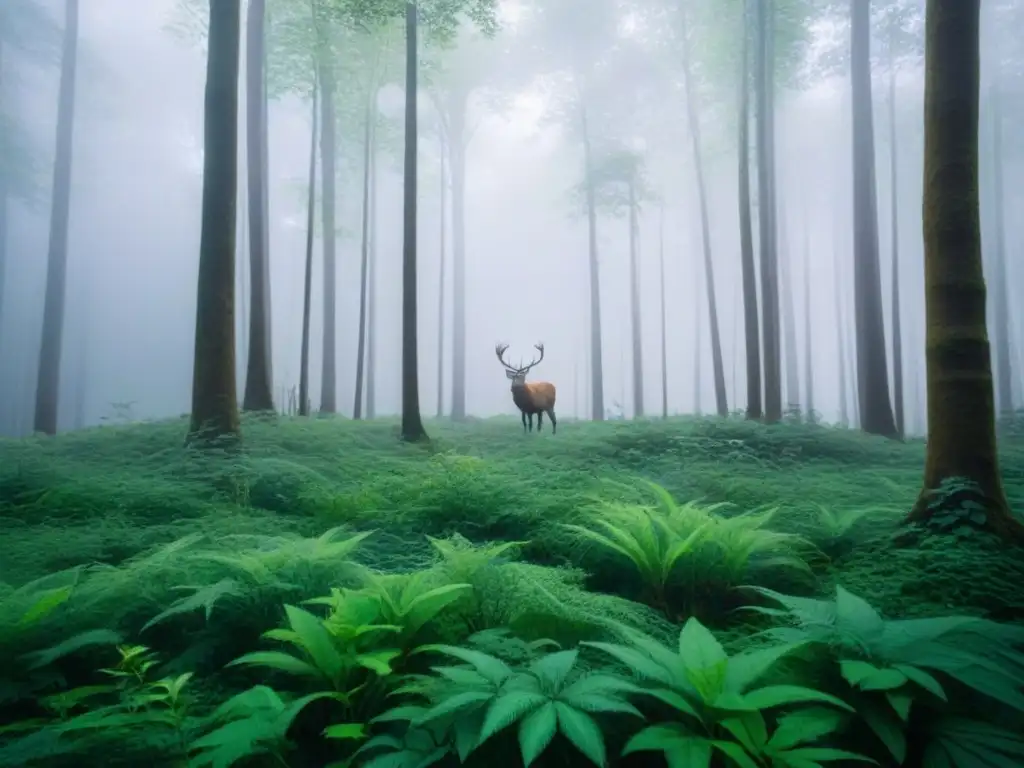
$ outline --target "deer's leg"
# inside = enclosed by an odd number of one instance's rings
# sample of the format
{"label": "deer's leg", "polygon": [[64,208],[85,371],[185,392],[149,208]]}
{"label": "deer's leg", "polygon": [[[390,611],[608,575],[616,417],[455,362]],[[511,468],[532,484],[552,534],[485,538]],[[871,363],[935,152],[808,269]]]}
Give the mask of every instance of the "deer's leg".
{"label": "deer's leg", "polygon": [[527,416],[529,427],[529,431],[532,432],[533,430],[533,413],[528,413]]}
{"label": "deer's leg", "polygon": [[547,413],[552,425],[552,434],[556,434],[557,422],[554,410],[553,408],[547,409]]}
{"label": "deer's leg", "polygon": [[541,430],[543,419],[543,411],[537,412],[537,431],[540,432]]}
{"label": "deer's leg", "polygon": [[527,415],[525,411],[521,411],[521,416],[524,432],[528,431],[527,430]]}

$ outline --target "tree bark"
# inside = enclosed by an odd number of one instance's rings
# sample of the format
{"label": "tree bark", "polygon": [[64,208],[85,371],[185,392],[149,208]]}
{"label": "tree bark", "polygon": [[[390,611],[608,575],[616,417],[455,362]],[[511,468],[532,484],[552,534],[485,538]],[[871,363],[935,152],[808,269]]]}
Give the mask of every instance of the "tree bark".
{"label": "tree bark", "polygon": [[890,396],[880,274],[877,205],[875,179],[874,129],[870,61],[870,6],[862,0],[851,0],[851,103],[852,125],[854,275],[857,377],[860,424],[865,432],[895,438],[897,433]]}
{"label": "tree bark", "polygon": [[838,225],[834,225],[833,244],[834,301],[837,349],[839,400],[839,422],[842,427],[850,427],[850,417],[848,405],[848,390],[846,368],[846,341],[844,332],[845,324],[845,316],[843,310],[843,303],[840,248],[841,238]]}
{"label": "tree bark", "polygon": [[[980,73],[980,0],[928,0],[926,15],[924,205],[926,349],[929,430],[922,492],[907,520],[920,523],[949,505],[933,493],[944,481],[959,479],[975,484],[976,491],[969,494],[986,509],[984,528],[1018,544],[1024,544],[1024,524],[1010,512],[1001,479],[996,444],[994,395],[989,345],[986,328],[986,291],[982,265],[978,189],[978,136]],[[962,503],[962,498],[952,497],[953,503]]]}
{"label": "tree bark", "polygon": [[813,362],[813,325],[812,321],[810,280],[811,258],[809,240],[809,231],[808,213],[805,206],[804,213],[803,238],[803,286],[804,318],[804,373],[806,397],[805,410],[806,418],[809,423],[814,423],[818,420],[815,412]]}
{"label": "tree bark", "polygon": [[366,364],[366,391],[365,402],[367,419],[374,419],[376,415],[376,352],[377,313],[376,282],[377,260],[377,233],[378,229],[377,214],[377,144],[375,131],[369,160],[371,169],[369,202],[370,208],[369,257],[367,281],[368,309],[366,343],[367,347]]}
{"label": "tree bark", "polygon": [[274,412],[272,385],[272,348],[269,310],[271,293],[268,278],[269,253],[267,196],[268,154],[268,136],[266,123],[265,52],[266,0],[250,0],[246,27],[246,112],[249,228],[250,288],[249,342],[242,409],[246,411]]}
{"label": "tree bark", "polygon": [[65,0],[65,24],[58,101],[56,138],[46,281],[34,420],[34,431],[54,436],[58,428],[59,399],[62,347],[66,301],[67,260],[76,86],[77,53],[79,30],[79,0]]}
{"label": "tree bark", "polygon": [[203,194],[191,415],[188,442],[237,441],[240,437],[235,371],[235,352],[234,285],[237,190],[238,92],[240,41],[240,2],[211,3],[205,96]]}
{"label": "tree bark", "polygon": [[466,155],[468,139],[466,127],[466,116],[469,93],[461,89],[456,89],[446,95],[446,125],[449,154],[449,171],[451,178],[452,244],[452,373],[451,384],[452,392],[451,415],[454,421],[466,418],[466,300],[465,203]]}
{"label": "tree bark", "polygon": [[439,230],[439,285],[438,308],[438,349],[437,372],[437,397],[436,414],[438,418],[443,417],[444,409],[444,328],[445,308],[446,248],[446,200],[447,196],[446,159],[446,142],[443,133],[439,143],[440,163],[440,177],[439,196],[440,206],[439,217],[440,221]]}
{"label": "tree bark", "polygon": [[316,156],[319,82],[315,74],[312,94],[310,152],[308,173],[307,222],[303,298],[303,307],[300,364],[300,375],[298,412],[302,416],[308,416],[310,411],[309,382],[309,368],[312,282],[316,189]]}
{"label": "tree bark", "polygon": [[630,179],[628,190],[629,194],[629,238],[630,260],[630,284],[632,351],[633,418],[642,418],[644,414],[642,328],[640,301],[640,276],[639,253],[639,229],[638,212],[639,204],[636,196],[635,181]]}
{"label": "tree bark", "polygon": [[403,440],[413,442],[427,439],[420,412],[418,378],[417,291],[417,151],[418,130],[417,111],[418,94],[417,5],[410,0],[406,6],[406,47],[404,173],[402,345],[402,401],[401,436]]}
{"label": "tree bark", "polygon": [[1010,339],[1011,325],[1009,302],[1005,216],[1005,198],[1002,97],[997,83],[991,86],[990,93],[992,128],[992,165],[993,171],[992,224],[994,232],[994,246],[991,259],[993,280],[993,356],[997,413],[1009,415],[1013,413],[1011,345]]}
{"label": "tree bark", "polygon": [[[785,388],[785,398],[787,413],[798,415],[800,411],[799,368],[795,326],[796,322],[794,302],[792,263],[792,246],[789,240],[785,214],[780,211],[780,217],[782,224],[779,229],[779,250],[778,254],[782,323],[784,342]],[[780,200],[779,209],[783,207]]]}
{"label": "tree bark", "polygon": [[361,238],[360,289],[355,388],[354,392],[353,419],[362,419],[364,384],[364,364],[366,353],[366,339],[368,288],[369,250],[370,193],[371,158],[377,115],[377,89],[375,81],[370,87],[364,116],[363,159],[362,207],[361,216]]}
{"label": "tree bark", "polygon": [[[5,289],[7,268],[8,240],[8,201],[9,193],[6,176],[0,173],[0,341],[4,326]],[[0,100],[3,100],[4,84],[5,80],[3,76],[4,58],[3,41],[0,39]],[[4,352],[0,346],[0,355]]]}
{"label": "tree bark", "polygon": [[901,310],[899,256],[899,194],[897,152],[896,107],[896,73],[894,32],[890,32],[889,46],[889,131],[891,196],[891,294],[893,365],[893,392],[895,425],[898,436],[903,437],[905,433],[905,399]]}
{"label": "tree bark", "polygon": [[597,213],[596,192],[594,184],[592,150],[586,105],[580,92],[579,102],[584,154],[584,177],[588,223],[588,246],[590,325],[591,418],[595,421],[604,421],[604,404],[600,278],[597,233]]}
{"label": "tree bark", "polygon": [[750,64],[749,60],[750,14],[750,0],[745,0],[743,11],[743,21],[739,91],[740,101],[738,123],[738,191],[744,324],[747,404],[745,418],[757,420],[762,418],[762,390],[758,294],[751,219],[750,172],[750,149],[749,126],[750,119],[749,86]]}
{"label": "tree bark", "polygon": [[320,58],[321,107],[322,223],[323,267],[323,322],[322,337],[321,412],[333,414],[337,412],[336,319],[336,300],[337,296],[336,277],[336,110],[335,106],[336,84],[333,68],[334,63],[332,51],[325,45]]}
{"label": "tree bark", "polygon": [[666,312],[665,285],[664,223],[665,213],[664,203],[662,204],[659,213],[659,260],[660,282],[660,338],[662,409],[662,419],[668,419],[668,388],[667,365],[667,335]]}

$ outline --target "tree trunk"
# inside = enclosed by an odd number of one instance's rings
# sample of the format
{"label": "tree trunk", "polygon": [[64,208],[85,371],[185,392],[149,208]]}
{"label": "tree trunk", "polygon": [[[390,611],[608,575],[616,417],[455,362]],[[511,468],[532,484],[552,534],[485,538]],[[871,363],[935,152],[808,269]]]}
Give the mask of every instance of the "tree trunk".
{"label": "tree trunk", "polygon": [[703,414],[702,403],[702,343],[703,337],[701,303],[702,296],[698,281],[694,280],[693,286],[694,294],[693,304],[694,310],[694,361],[693,365],[694,381],[694,413],[699,416]]}
{"label": "tree trunk", "polygon": [[800,406],[799,381],[799,367],[795,326],[796,322],[794,305],[791,243],[789,241],[785,214],[780,212],[781,225],[779,229],[779,250],[778,255],[784,348],[786,410],[790,414],[799,414]]}
{"label": "tree trunk", "polygon": [[805,206],[804,212],[803,233],[803,291],[804,313],[804,375],[806,395],[805,411],[807,422],[816,424],[817,418],[815,411],[813,364],[813,326],[812,321],[810,280],[811,258],[809,242],[809,231],[808,213]]}
{"label": "tree trunk", "polygon": [[994,247],[991,258],[993,283],[993,350],[997,414],[1013,414],[1011,347],[1010,337],[1011,327],[1007,267],[1005,227],[1005,197],[1002,105],[998,84],[994,84],[990,90],[992,126],[992,156],[993,180],[992,213],[994,236]]}
{"label": "tree trunk", "polygon": [[356,372],[353,411],[353,419],[362,419],[365,349],[367,317],[367,304],[369,257],[369,233],[371,156],[377,116],[377,89],[375,83],[369,90],[364,118],[362,207],[361,216],[361,240],[360,289]]}
{"label": "tree trunk", "polygon": [[336,296],[336,111],[335,106],[336,84],[333,68],[333,54],[325,48],[320,60],[321,105],[322,223],[323,267],[323,327],[322,331],[321,412],[333,414],[337,412],[336,387]]}
{"label": "tree trunk", "polygon": [[299,396],[298,410],[300,416],[308,416],[310,411],[309,382],[309,368],[312,282],[316,189],[316,155],[319,79],[314,76],[312,97],[310,151],[308,175],[307,223],[303,300]]}
{"label": "tree trunk", "polygon": [[660,338],[662,406],[662,419],[668,419],[668,388],[667,365],[667,335],[666,312],[665,285],[664,223],[665,208],[663,203],[660,208],[659,219],[659,258],[660,280],[660,322],[661,328]]}
{"label": "tree trunk", "polygon": [[[7,266],[8,242],[8,200],[9,194],[6,176],[0,173],[0,341],[2,339],[4,323],[5,290]],[[0,101],[3,101],[4,84],[3,71],[4,59],[3,42],[0,38]],[[2,355],[2,347],[0,347],[0,355]]]}
{"label": "tree trunk", "polygon": [[238,91],[240,32],[240,3],[213,3],[210,9],[207,70],[205,94],[203,194],[193,373],[192,406],[189,435],[189,442],[218,440],[224,437],[235,443],[240,437],[235,373],[234,302],[235,237],[237,194]]}
{"label": "tree trunk", "polygon": [[758,420],[762,417],[762,395],[759,315],[751,216],[749,123],[750,119],[749,92],[749,42],[750,0],[744,2],[739,91],[740,102],[738,122],[738,193],[745,345],[746,383],[747,399],[746,418]]}
{"label": "tree trunk", "polygon": [[438,418],[443,417],[444,394],[444,328],[445,306],[445,282],[446,272],[445,268],[446,244],[445,240],[446,228],[446,204],[447,190],[446,167],[446,143],[442,133],[439,150],[440,154],[440,206],[439,217],[440,221],[439,232],[439,285],[438,308],[438,349],[437,372],[437,399],[436,414]]}
{"label": "tree trunk", "polygon": [[466,131],[466,114],[469,94],[461,90],[455,90],[447,95],[447,139],[449,151],[449,171],[451,178],[452,246],[452,373],[451,385],[452,391],[451,415],[454,421],[466,418],[466,266],[465,243],[465,198],[466,152],[469,137]]}
{"label": "tree trunk", "polygon": [[630,260],[630,284],[632,347],[633,418],[642,418],[644,414],[643,381],[642,327],[640,303],[640,283],[639,246],[638,242],[639,234],[638,207],[634,182],[631,178],[629,185],[629,238]]}
{"label": "tree trunk", "polygon": [[890,397],[881,291],[877,206],[875,182],[875,161],[870,60],[870,6],[862,0],[851,0],[851,97],[853,165],[855,331],[858,399],[861,428],[869,433],[895,438],[897,434]]}
{"label": "tree trunk", "polygon": [[40,351],[34,420],[34,431],[55,436],[58,426],[60,373],[66,296],[68,236],[76,83],[77,55],[79,28],[79,0],[65,0],[65,24],[58,99],[57,122],[46,282],[43,317],[42,341]]}
{"label": "tree trunk", "polygon": [[845,318],[843,310],[843,303],[840,247],[841,237],[838,224],[834,226],[833,241],[833,258],[835,323],[836,327],[839,398],[839,422],[842,427],[850,427],[850,416],[848,408],[848,390],[846,370],[846,348],[847,344],[844,333],[845,323]]}
{"label": "tree trunk", "polygon": [[418,98],[417,5],[410,0],[406,6],[406,53],[404,167],[403,267],[402,316],[402,401],[401,438],[409,442],[427,440],[420,412],[418,378],[417,287],[417,146],[418,135],[417,106]]}
{"label": "tree trunk", "polygon": [[694,167],[698,191],[705,284],[708,307],[716,407],[719,416],[728,416],[728,407],[716,296],[706,187],[701,149],[701,134],[697,104],[697,89],[694,83],[689,58],[689,44],[686,19],[684,10],[682,16],[682,27],[684,42],[682,50],[684,79],[686,91],[685,96]]}
{"label": "tree trunk", "polygon": [[[978,191],[978,134],[980,75],[980,0],[929,0],[926,13],[924,207],[926,350],[928,401],[928,436],[923,488],[907,522],[923,522],[970,496],[986,510],[983,528],[1024,545],[1024,525],[1010,513],[1000,475],[996,445],[994,396],[989,344],[986,329],[986,291],[982,265]],[[951,480],[974,484],[960,493],[935,495],[943,482]]]}
{"label": "tree trunk", "polygon": [[377,147],[376,132],[375,130],[370,156],[370,187],[369,202],[370,208],[369,259],[367,281],[368,307],[368,318],[366,340],[367,347],[366,364],[366,417],[373,420],[376,416],[376,353],[377,309],[376,286],[377,258]]}
{"label": "tree trunk", "polygon": [[597,235],[597,213],[596,192],[594,184],[592,152],[586,106],[580,93],[580,111],[584,153],[584,176],[588,222],[588,250],[590,314],[591,335],[590,342],[591,403],[591,414],[594,421],[604,421],[604,406],[601,311],[599,263]]}
{"label": "tree trunk", "polygon": [[764,420],[769,423],[778,422],[782,417],[782,393],[777,246],[774,216],[775,199],[774,152],[774,57],[773,34],[774,0],[762,0],[758,5],[756,59],[757,84],[755,89],[757,114],[758,188],[761,281],[763,317],[762,324],[765,405]]}
{"label": "tree trunk", "polygon": [[896,116],[896,92],[895,33],[891,31],[889,43],[889,131],[891,194],[891,302],[893,345],[893,392],[895,425],[898,436],[903,437],[905,433],[905,404],[902,327],[901,316],[899,257],[899,199]]}
{"label": "tree trunk", "polygon": [[251,310],[249,320],[249,343],[244,394],[242,407],[244,411],[270,412],[274,411],[271,371],[270,285],[267,279],[269,258],[268,217],[266,190],[268,170],[266,146],[268,142],[265,107],[266,97],[264,69],[265,55],[266,0],[250,0],[246,27],[247,42],[246,55],[246,106],[248,201],[250,234],[249,238]]}

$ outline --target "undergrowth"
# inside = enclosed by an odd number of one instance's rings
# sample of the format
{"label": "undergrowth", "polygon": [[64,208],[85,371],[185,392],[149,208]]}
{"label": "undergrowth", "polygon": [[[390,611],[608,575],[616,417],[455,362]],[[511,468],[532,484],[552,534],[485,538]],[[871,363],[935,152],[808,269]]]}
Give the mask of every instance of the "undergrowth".
{"label": "undergrowth", "polygon": [[[201,765],[326,765],[425,766],[428,757],[453,765],[471,753],[482,764],[508,754],[507,734],[517,734],[524,762],[536,765],[647,764],[655,751],[672,760],[679,737],[696,744],[695,764],[799,765],[799,750],[822,748],[785,735],[798,726],[816,728],[843,748],[827,761],[859,760],[856,712],[880,743],[863,748],[879,763],[916,752],[887,739],[894,728],[917,745],[937,722],[977,735],[931,698],[917,707],[932,719],[902,720],[903,693],[892,693],[897,721],[880,736],[862,689],[878,658],[778,652],[784,683],[808,692],[781,704],[826,703],[833,714],[776,714],[767,704],[744,726],[766,734],[761,743],[743,741],[706,680],[694,689],[696,668],[661,681],[687,701],[680,723],[666,726],[645,685],[606,665],[632,648],[676,645],[680,631],[715,657],[714,628],[728,657],[777,642],[778,601],[795,614],[812,604],[784,602],[837,593],[865,595],[882,614],[902,619],[956,614],[1012,623],[1024,622],[1023,564],[970,526],[969,509],[947,531],[923,532],[912,548],[899,543],[900,520],[918,492],[924,444],[884,441],[846,430],[794,423],[768,428],[741,420],[693,419],[595,424],[566,422],[557,436],[524,435],[509,418],[432,426],[429,446],[400,444],[396,423],[282,419],[245,421],[245,452],[229,456],[185,450],[182,422],[103,427],[51,439],[0,442],[0,656],[24,661],[0,672],[0,762],[7,764]],[[502,688],[470,687],[461,692],[476,708],[435,713],[450,684],[468,685],[467,672],[437,673],[438,653],[476,665],[503,658]],[[1008,495],[1019,509],[1024,498],[1024,438],[1009,429],[1002,442]],[[494,722],[479,719],[512,694],[518,705]],[[798,672],[833,662],[840,665],[821,679]],[[646,731],[627,725],[637,715],[649,722]],[[592,728],[607,734],[597,747]]]}

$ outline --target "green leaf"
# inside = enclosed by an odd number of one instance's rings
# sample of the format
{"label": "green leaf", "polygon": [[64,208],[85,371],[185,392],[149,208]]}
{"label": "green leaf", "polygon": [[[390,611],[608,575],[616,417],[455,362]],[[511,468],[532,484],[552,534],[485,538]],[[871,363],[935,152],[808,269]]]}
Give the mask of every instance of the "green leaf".
{"label": "green leaf", "polygon": [[550,653],[532,663],[527,669],[541,681],[543,690],[553,693],[559,690],[564,684],[572,670],[578,658],[578,649]]}
{"label": "green leaf", "polygon": [[[518,735],[520,747],[524,768],[528,768],[544,751],[550,744],[557,730],[557,716],[554,702],[548,701],[524,718],[520,724]],[[481,742],[489,737],[481,731]]]}
{"label": "green leaf", "polygon": [[317,678],[324,678],[323,671],[315,667],[309,663],[290,654],[276,651],[261,651],[246,654],[228,663],[227,666],[245,665],[266,667],[297,676]]}
{"label": "green leaf", "polygon": [[623,756],[642,751],[660,751],[664,753],[670,765],[674,768],[678,766],[688,768],[710,768],[712,753],[712,742],[703,736],[688,730],[678,724],[648,726],[630,738],[622,752]]}
{"label": "green leaf", "polygon": [[337,681],[344,667],[344,661],[335,646],[331,635],[320,618],[300,608],[288,604],[284,606],[289,624],[298,637],[302,648],[308,653],[313,663],[329,680]]}
{"label": "green leaf", "polygon": [[441,718],[468,710],[471,710],[494,698],[494,692],[486,691],[466,691],[447,698],[431,708],[417,719],[412,722],[414,726],[423,727]]}
{"label": "green leaf", "polygon": [[859,709],[858,713],[864,720],[894,758],[898,764],[902,765],[906,757],[907,743],[902,724],[895,715],[880,707],[869,704]]}
{"label": "green leaf", "polygon": [[818,702],[827,703],[842,709],[853,712],[853,707],[832,695],[801,686],[787,685],[773,685],[754,690],[744,695],[744,699],[748,705],[758,710],[799,703],[810,702]]}
{"label": "green leaf", "polygon": [[559,729],[562,734],[585,756],[592,762],[602,768],[606,765],[607,759],[605,743],[600,729],[592,717],[585,713],[581,712],[562,702],[555,702]]}
{"label": "green leaf", "polygon": [[698,720],[702,719],[696,710],[685,697],[677,692],[666,689],[641,689],[640,693],[651,696],[658,699],[664,703],[682,713],[690,716]]}
{"label": "green leaf", "polygon": [[713,747],[724,754],[739,768],[760,768],[757,763],[751,758],[740,744],[724,741],[717,740],[710,743]]}
{"label": "green leaf", "polygon": [[724,649],[711,632],[694,617],[690,617],[680,632],[678,649],[680,658],[687,671],[702,671],[716,667],[729,660]]}
{"label": "green leaf", "polygon": [[895,668],[879,668],[866,662],[853,660],[842,660],[840,664],[841,674],[851,685],[865,691],[889,691],[902,687],[908,680],[907,676]]}
{"label": "green leaf", "polygon": [[471,649],[448,645],[438,644],[432,644],[419,647],[416,652],[434,651],[457,658],[470,664],[480,674],[493,684],[498,685],[513,675],[512,669],[500,659],[485,653]]}
{"label": "green leaf", "polygon": [[75,588],[75,584],[69,584],[43,592],[21,617],[17,623],[17,627],[26,627],[39,621],[69,599]]}
{"label": "green leaf", "polygon": [[28,664],[28,670],[35,670],[49,665],[62,658],[85,648],[106,645],[119,645],[122,641],[121,635],[111,630],[103,629],[95,629],[77,634],[55,645],[42,650],[29,653],[22,657]]}
{"label": "green leaf", "polygon": [[366,738],[367,734],[365,725],[361,723],[343,723],[329,726],[322,731],[323,735],[328,738],[343,740],[360,740]]}
{"label": "green leaf", "polygon": [[528,713],[549,701],[549,697],[539,692],[524,690],[511,690],[496,697],[489,707],[484,719],[480,734],[480,742],[489,739],[492,735],[524,717]]}
{"label": "green leaf", "polygon": [[390,662],[401,655],[401,651],[393,649],[384,649],[365,653],[361,653],[355,658],[358,665],[374,672],[379,676],[383,677],[392,674],[393,670]]}
{"label": "green leaf", "polygon": [[806,641],[779,644],[759,649],[744,651],[730,658],[726,672],[726,677],[724,687],[727,692],[741,693],[748,688],[774,667],[781,658],[807,645]]}
{"label": "green leaf", "polygon": [[646,654],[637,649],[622,645],[603,642],[595,642],[585,641],[580,645],[592,647],[605,652],[627,667],[639,678],[654,681],[667,686],[671,686],[673,682],[673,676],[669,670]]}
{"label": "green leaf", "polygon": [[819,763],[843,760],[878,764],[872,758],[845,750],[821,747],[807,747],[790,750],[784,753],[783,759],[794,765],[813,765]]}
{"label": "green leaf", "polygon": [[928,673],[914,666],[902,664],[896,664],[892,667],[903,674],[912,682],[918,685],[931,693],[943,701],[949,701],[942,686],[937,679]]}
{"label": "green leaf", "polygon": [[767,744],[767,748],[776,752],[786,750],[798,745],[811,742],[838,731],[845,721],[845,716],[833,709],[821,707],[812,707],[796,711],[779,718],[777,726]]}
{"label": "green leaf", "polygon": [[214,584],[201,587],[190,587],[194,593],[175,601],[163,611],[144,624],[140,631],[144,631],[172,617],[197,610],[203,609],[206,621],[210,620],[214,606],[221,598],[239,594],[239,585],[234,579],[226,578]]}
{"label": "green leaf", "polygon": [[882,637],[885,627],[885,623],[881,616],[868,602],[837,585],[836,592],[835,608],[836,614],[836,628],[849,639],[853,640],[864,649],[872,648]]}
{"label": "green leaf", "polygon": [[905,723],[909,720],[910,709],[913,701],[913,695],[906,691],[886,691],[885,695],[889,703],[900,719]]}
{"label": "green leaf", "polygon": [[767,726],[761,713],[755,711],[721,719],[719,725],[729,731],[742,746],[752,754],[761,754],[768,740]]}

